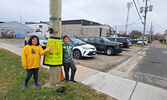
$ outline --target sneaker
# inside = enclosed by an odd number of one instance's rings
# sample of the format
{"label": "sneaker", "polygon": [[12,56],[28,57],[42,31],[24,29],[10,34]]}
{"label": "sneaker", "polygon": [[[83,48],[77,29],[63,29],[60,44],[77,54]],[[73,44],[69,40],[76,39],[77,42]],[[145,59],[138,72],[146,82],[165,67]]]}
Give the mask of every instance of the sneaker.
{"label": "sneaker", "polygon": [[24,91],[27,87],[26,83],[25,85],[24,83],[22,88]]}
{"label": "sneaker", "polygon": [[77,81],[73,80],[69,80],[70,82],[75,84],[78,83]]}
{"label": "sneaker", "polygon": [[68,81],[69,83],[69,79],[65,79],[67,83]]}
{"label": "sneaker", "polygon": [[61,80],[62,83],[64,81],[69,82],[69,79],[63,78],[65,79]]}
{"label": "sneaker", "polygon": [[35,86],[33,86],[37,89],[38,89],[40,88],[39,84],[35,84]]}

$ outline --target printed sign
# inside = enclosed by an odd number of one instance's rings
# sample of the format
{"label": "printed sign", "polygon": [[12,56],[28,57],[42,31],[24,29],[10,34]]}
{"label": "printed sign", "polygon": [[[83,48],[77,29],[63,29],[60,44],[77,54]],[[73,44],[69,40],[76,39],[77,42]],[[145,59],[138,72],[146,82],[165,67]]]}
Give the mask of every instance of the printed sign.
{"label": "printed sign", "polygon": [[52,67],[57,66],[61,66],[63,61],[63,53],[62,40],[58,39],[48,39],[47,46],[45,47],[49,48],[53,48],[52,49],[49,53],[49,54],[44,56],[44,59],[43,64],[45,65],[54,66]]}

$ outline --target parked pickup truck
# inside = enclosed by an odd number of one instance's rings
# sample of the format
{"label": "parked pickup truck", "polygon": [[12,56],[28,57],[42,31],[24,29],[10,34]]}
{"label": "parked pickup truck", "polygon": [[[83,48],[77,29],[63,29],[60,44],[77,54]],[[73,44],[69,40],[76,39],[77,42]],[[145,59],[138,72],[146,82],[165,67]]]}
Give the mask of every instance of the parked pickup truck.
{"label": "parked pickup truck", "polygon": [[92,36],[88,38],[88,42],[87,43],[94,45],[96,47],[97,51],[105,53],[108,55],[112,55],[120,53],[124,50],[122,48],[123,44],[119,42],[117,42],[111,41],[104,37],[100,37]]}

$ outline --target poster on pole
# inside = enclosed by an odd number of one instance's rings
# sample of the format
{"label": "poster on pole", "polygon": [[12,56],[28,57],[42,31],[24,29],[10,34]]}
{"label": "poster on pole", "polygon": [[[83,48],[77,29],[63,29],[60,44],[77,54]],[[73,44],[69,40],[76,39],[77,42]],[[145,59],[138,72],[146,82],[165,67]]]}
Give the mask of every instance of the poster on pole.
{"label": "poster on pole", "polygon": [[51,67],[61,66],[63,62],[63,53],[62,40],[60,39],[48,39],[47,45],[46,48],[52,48],[52,50],[47,54],[49,55],[45,55],[44,58],[43,64],[46,65],[50,66]]}

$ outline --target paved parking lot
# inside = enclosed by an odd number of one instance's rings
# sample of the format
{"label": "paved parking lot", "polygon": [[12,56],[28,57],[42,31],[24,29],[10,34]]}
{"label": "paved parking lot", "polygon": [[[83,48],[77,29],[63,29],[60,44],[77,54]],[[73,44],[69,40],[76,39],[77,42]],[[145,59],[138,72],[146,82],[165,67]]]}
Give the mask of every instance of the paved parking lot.
{"label": "paved parking lot", "polygon": [[[102,53],[98,53],[96,57],[92,58],[88,58],[74,59],[75,63],[78,64],[79,64],[86,67],[98,70],[102,70],[102,69],[114,64],[120,62],[120,61],[125,59],[129,57],[130,56],[134,55],[139,49],[140,51],[140,47],[131,47],[127,49],[126,49],[121,53],[117,55],[113,56],[109,56]],[[24,46],[24,39],[0,39],[0,42],[3,42],[12,44],[16,46],[16,47],[23,48]]]}
{"label": "paved parking lot", "polygon": [[92,68],[98,70],[102,70],[102,69],[114,64],[120,62],[120,61],[125,59],[129,57],[130,56],[134,55],[139,49],[140,51],[140,48],[138,47],[132,47],[127,49],[126,49],[121,53],[117,55],[111,56],[106,55],[101,53],[98,53],[96,57],[92,58],[86,58],[76,59],[74,60],[75,62],[76,63],[86,67]]}

